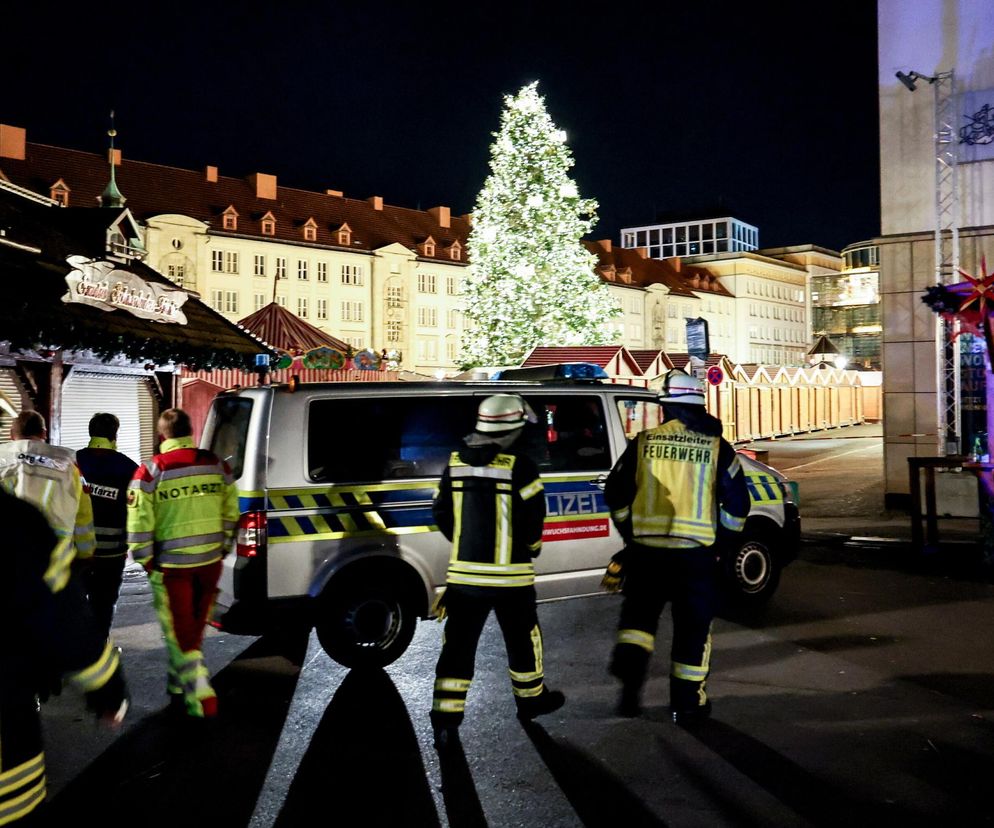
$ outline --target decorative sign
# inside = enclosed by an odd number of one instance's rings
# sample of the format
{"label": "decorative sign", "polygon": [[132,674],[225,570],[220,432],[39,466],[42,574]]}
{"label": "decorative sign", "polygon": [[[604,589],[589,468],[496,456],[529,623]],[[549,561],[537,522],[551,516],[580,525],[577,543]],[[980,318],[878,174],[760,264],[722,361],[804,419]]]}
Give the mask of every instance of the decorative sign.
{"label": "decorative sign", "polygon": [[325,346],[321,346],[307,352],[303,357],[303,364],[305,368],[316,369],[339,370],[345,365],[346,355],[339,350]]}
{"label": "decorative sign", "polygon": [[353,359],[353,363],[356,368],[362,370],[378,370],[380,366],[381,356],[375,351],[371,349],[366,349],[356,353]]}
{"label": "decorative sign", "polygon": [[144,319],[186,325],[187,319],[181,308],[189,296],[185,291],[147,282],[132,272],[121,269],[113,262],[92,260],[82,256],[71,256],[66,259],[74,269],[65,277],[69,290],[62,298],[62,302],[86,304],[107,311],[120,309]]}
{"label": "decorative sign", "polygon": [[688,319],[686,322],[686,332],[688,348],[688,354],[692,357],[697,357],[703,361],[707,359],[710,349],[708,325],[707,321],[701,317],[696,319]]}
{"label": "decorative sign", "polygon": [[724,379],[724,371],[718,366],[712,366],[707,369],[706,378],[709,383],[714,386],[720,385]]}
{"label": "decorative sign", "polygon": [[958,160],[963,163],[994,159],[994,90],[986,89],[977,91],[966,92],[959,96],[960,125],[959,130]]}

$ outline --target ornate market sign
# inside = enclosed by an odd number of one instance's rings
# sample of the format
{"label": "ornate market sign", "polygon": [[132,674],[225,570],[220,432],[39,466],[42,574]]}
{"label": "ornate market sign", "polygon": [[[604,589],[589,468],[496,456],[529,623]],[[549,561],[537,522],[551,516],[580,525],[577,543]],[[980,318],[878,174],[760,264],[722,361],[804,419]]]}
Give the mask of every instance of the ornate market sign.
{"label": "ornate market sign", "polygon": [[65,276],[69,291],[62,297],[62,301],[83,303],[107,311],[121,309],[143,319],[185,325],[188,320],[181,309],[189,295],[181,289],[172,289],[156,283],[147,282],[134,273],[120,268],[112,262],[92,260],[82,256],[71,256],[66,259],[74,269]]}

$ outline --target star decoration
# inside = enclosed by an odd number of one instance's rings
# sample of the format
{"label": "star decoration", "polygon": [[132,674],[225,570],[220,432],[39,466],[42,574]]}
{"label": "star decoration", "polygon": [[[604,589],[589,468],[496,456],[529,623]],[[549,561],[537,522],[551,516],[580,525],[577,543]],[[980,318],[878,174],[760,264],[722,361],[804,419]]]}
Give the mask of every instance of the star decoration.
{"label": "star decoration", "polygon": [[994,271],[987,273],[986,256],[981,258],[981,275],[975,278],[961,269],[959,272],[967,281],[969,293],[962,300],[959,309],[961,313],[967,310],[972,304],[977,303],[977,310],[981,319],[977,321],[982,323],[985,317],[994,310]]}

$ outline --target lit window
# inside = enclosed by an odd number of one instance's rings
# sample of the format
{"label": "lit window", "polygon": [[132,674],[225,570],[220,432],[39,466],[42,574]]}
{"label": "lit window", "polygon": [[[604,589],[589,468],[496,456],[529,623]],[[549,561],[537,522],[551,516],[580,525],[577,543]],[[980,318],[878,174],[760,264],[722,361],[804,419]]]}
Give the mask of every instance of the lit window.
{"label": "lit window", "polygon": [[338,243],[341,246],[351,246],[351,230],[347,224],[343,224],[339,229],[337,233]]}
{"label": "lit window", "polygon": [[261,229],[263,234],[271,236],[275,235],[276,227],[276,222],[274,217],[271,212],[267,212],[261,219]]}
{"label": "lit window", "polygon": [[60,179],[50,188],[50,198],[58,203],[60,206],[67,207],[69,202],[69,188],[65,185],[64,180]]}
{"label": "lit window", "polygon": [[305,241],[316,241],[316,233],[317,227],[312,217],[303,227],[303,235]]}
{"label": "lit window", "polygon": [[388,321],[386,324],[386,331],[387,341],[393,343],[400,342],[402,337],[402,323],[398,321]]}
{"label": "lit window", "polygon": [[224,230],[234,231],[237,230],[237,222],[238,214],[233,206],[229,206],[224,212],[222,218],[222,226]]}
{"label": "lit window", "polygon": [[238,314],[238,293],[234,291],[225,291],[224,302],[224,312],[231,314]]}
{"label": "lit window", "polygon": [[238,274],[238,253],[233,251],[225,251],[224,272],[232,274]]}

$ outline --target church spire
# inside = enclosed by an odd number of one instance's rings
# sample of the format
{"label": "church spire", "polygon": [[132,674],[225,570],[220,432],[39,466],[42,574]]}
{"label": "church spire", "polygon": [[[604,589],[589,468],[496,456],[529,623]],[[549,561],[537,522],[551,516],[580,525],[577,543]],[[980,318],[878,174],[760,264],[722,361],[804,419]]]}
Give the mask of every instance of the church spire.
{"label": "church spire", "polygon": [[111,126],[107,133],[110,138],[109,160],[110,166],[110,179],[99,199],[101,206],[105,207],[120,208],[124,206],[126,199],[119,189],[116,183],[115,172],[115,163],[114,140],[117,133],[114,127],[114,113],[112,109],[110,114],[111,118]]}

